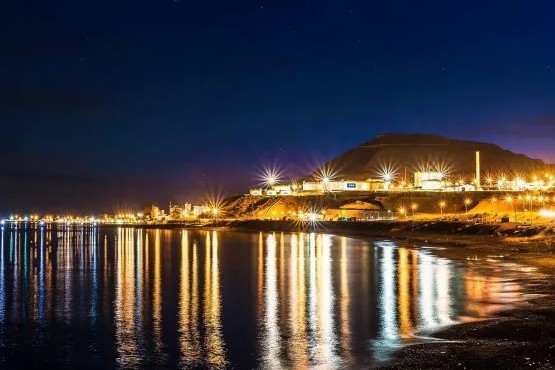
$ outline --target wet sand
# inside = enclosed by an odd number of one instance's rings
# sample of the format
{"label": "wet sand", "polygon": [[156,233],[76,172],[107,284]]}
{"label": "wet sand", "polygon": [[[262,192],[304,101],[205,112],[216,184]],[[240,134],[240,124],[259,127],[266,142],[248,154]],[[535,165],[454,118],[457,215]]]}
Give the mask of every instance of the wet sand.
{"label": "wet sand", "polygon": [[[449,237],[430,235],[426,237],[429,244],[441,245],[447,248],[436,249],[433,253],[453,259],[483,259],[493,256],[507,261],[511,261],[538,269],[545,276],[528,292],[532,298],[526,303],[500,313],[490,320],[458,324],[435,334],[436,338],[458,342],[444,343],[429,343],[407,347],[397,352],[392,360],[386,364],[375,367],[381,369],[555,369],[555,246],[551,239],[508,241],[501,238],[484,239],[480,237],[462,236],[453,236]],[[407,241],[417,246],[421,245],[422,240]]]}

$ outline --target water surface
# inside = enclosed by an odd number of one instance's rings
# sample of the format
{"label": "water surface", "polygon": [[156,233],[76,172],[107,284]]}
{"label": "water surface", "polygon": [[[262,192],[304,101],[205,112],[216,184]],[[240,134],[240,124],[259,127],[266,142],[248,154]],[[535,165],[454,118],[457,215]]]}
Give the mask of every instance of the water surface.
{"label": "water surface", "polygon": [[368,242],[330,235],[294,233],[252,233],[179,230],[101,229],[95,227],[17,228],[7,226],[2,230],[0,250],[0,367],[28,369],[36,367],[67,368],[230,368],[245,369],[318,368],[327,369],[366,366],[385,360],[400,346],[429,338],[440,329],[464,320],[487,317],[524,299],[527,285],[533,282],[535,272],[498,261],[455,261],[435,256],[430,250],[400,247],[389,241]]}

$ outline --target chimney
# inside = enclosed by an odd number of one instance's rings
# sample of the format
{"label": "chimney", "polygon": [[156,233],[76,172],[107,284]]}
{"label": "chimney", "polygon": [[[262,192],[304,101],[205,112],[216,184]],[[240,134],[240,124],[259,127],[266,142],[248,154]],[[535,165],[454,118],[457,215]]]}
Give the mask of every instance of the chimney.
{"label": "chimney", "polygon": [[481,184],[480,165],[480,152],[478,151],[476,151],[476,188],[477,190],[481,190]]}

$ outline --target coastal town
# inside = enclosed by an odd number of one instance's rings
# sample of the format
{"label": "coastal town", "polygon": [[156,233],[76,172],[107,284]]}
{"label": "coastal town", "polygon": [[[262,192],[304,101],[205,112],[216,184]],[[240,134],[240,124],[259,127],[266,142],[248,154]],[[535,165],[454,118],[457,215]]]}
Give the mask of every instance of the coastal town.
{"label": "coastal town", "polygon": [[0,73],[0,370],[64,369],[333,370],[555,369],[555,0],[521,1],[182,1],[42,1],[0,0],[2,49]]}
{"label": "coastal town", "polygon": [[[505,170],[481,173],[480,151],[475,151],[475,174],[465,175],[442,162],[420,164],[411,171],[403,171],[390,164],[381,164],[366,180],[356,180],[343,177],[339,171],[326,164],[318,168],[313,175],[301,180],[287,179],[278,168],[264,168],[253,179],[259,186],[251,188],[245,195],[228,198],[208,196],[205,202],[198,204],[187,202],[181,204],[169,203],[167,208],[154,205],[132,210],[121,210],[96,216],[50,215],[32,214],[28,215],[12,214],[0,221],[1,225],[25,223],[52,224],[84,224],[101,225],[152,224],[156,225],[182,223],[202,225],[217,220],[292,220],[306,222],[331,221],[366,221],[416,219],[425,220],[457,216],[487,218],[494,222],[520,222],[529,222],[533,220],[549,222],[555,217],[555,173],[551,167],[537,168],[524,172]],[[246,204],[251,212],[240,211]]]}

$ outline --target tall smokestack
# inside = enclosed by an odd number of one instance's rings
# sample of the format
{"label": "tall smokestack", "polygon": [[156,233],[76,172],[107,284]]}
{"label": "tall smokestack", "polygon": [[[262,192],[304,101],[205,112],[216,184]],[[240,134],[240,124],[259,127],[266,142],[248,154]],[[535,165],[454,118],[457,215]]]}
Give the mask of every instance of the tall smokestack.
{"label": "tall smokestack", "polygon": [[481,182],[480,177],[481,179],[480,170],[480,152],[478,151],[476,151],[476,186],[477,190],[480,190],[481,188]]}

